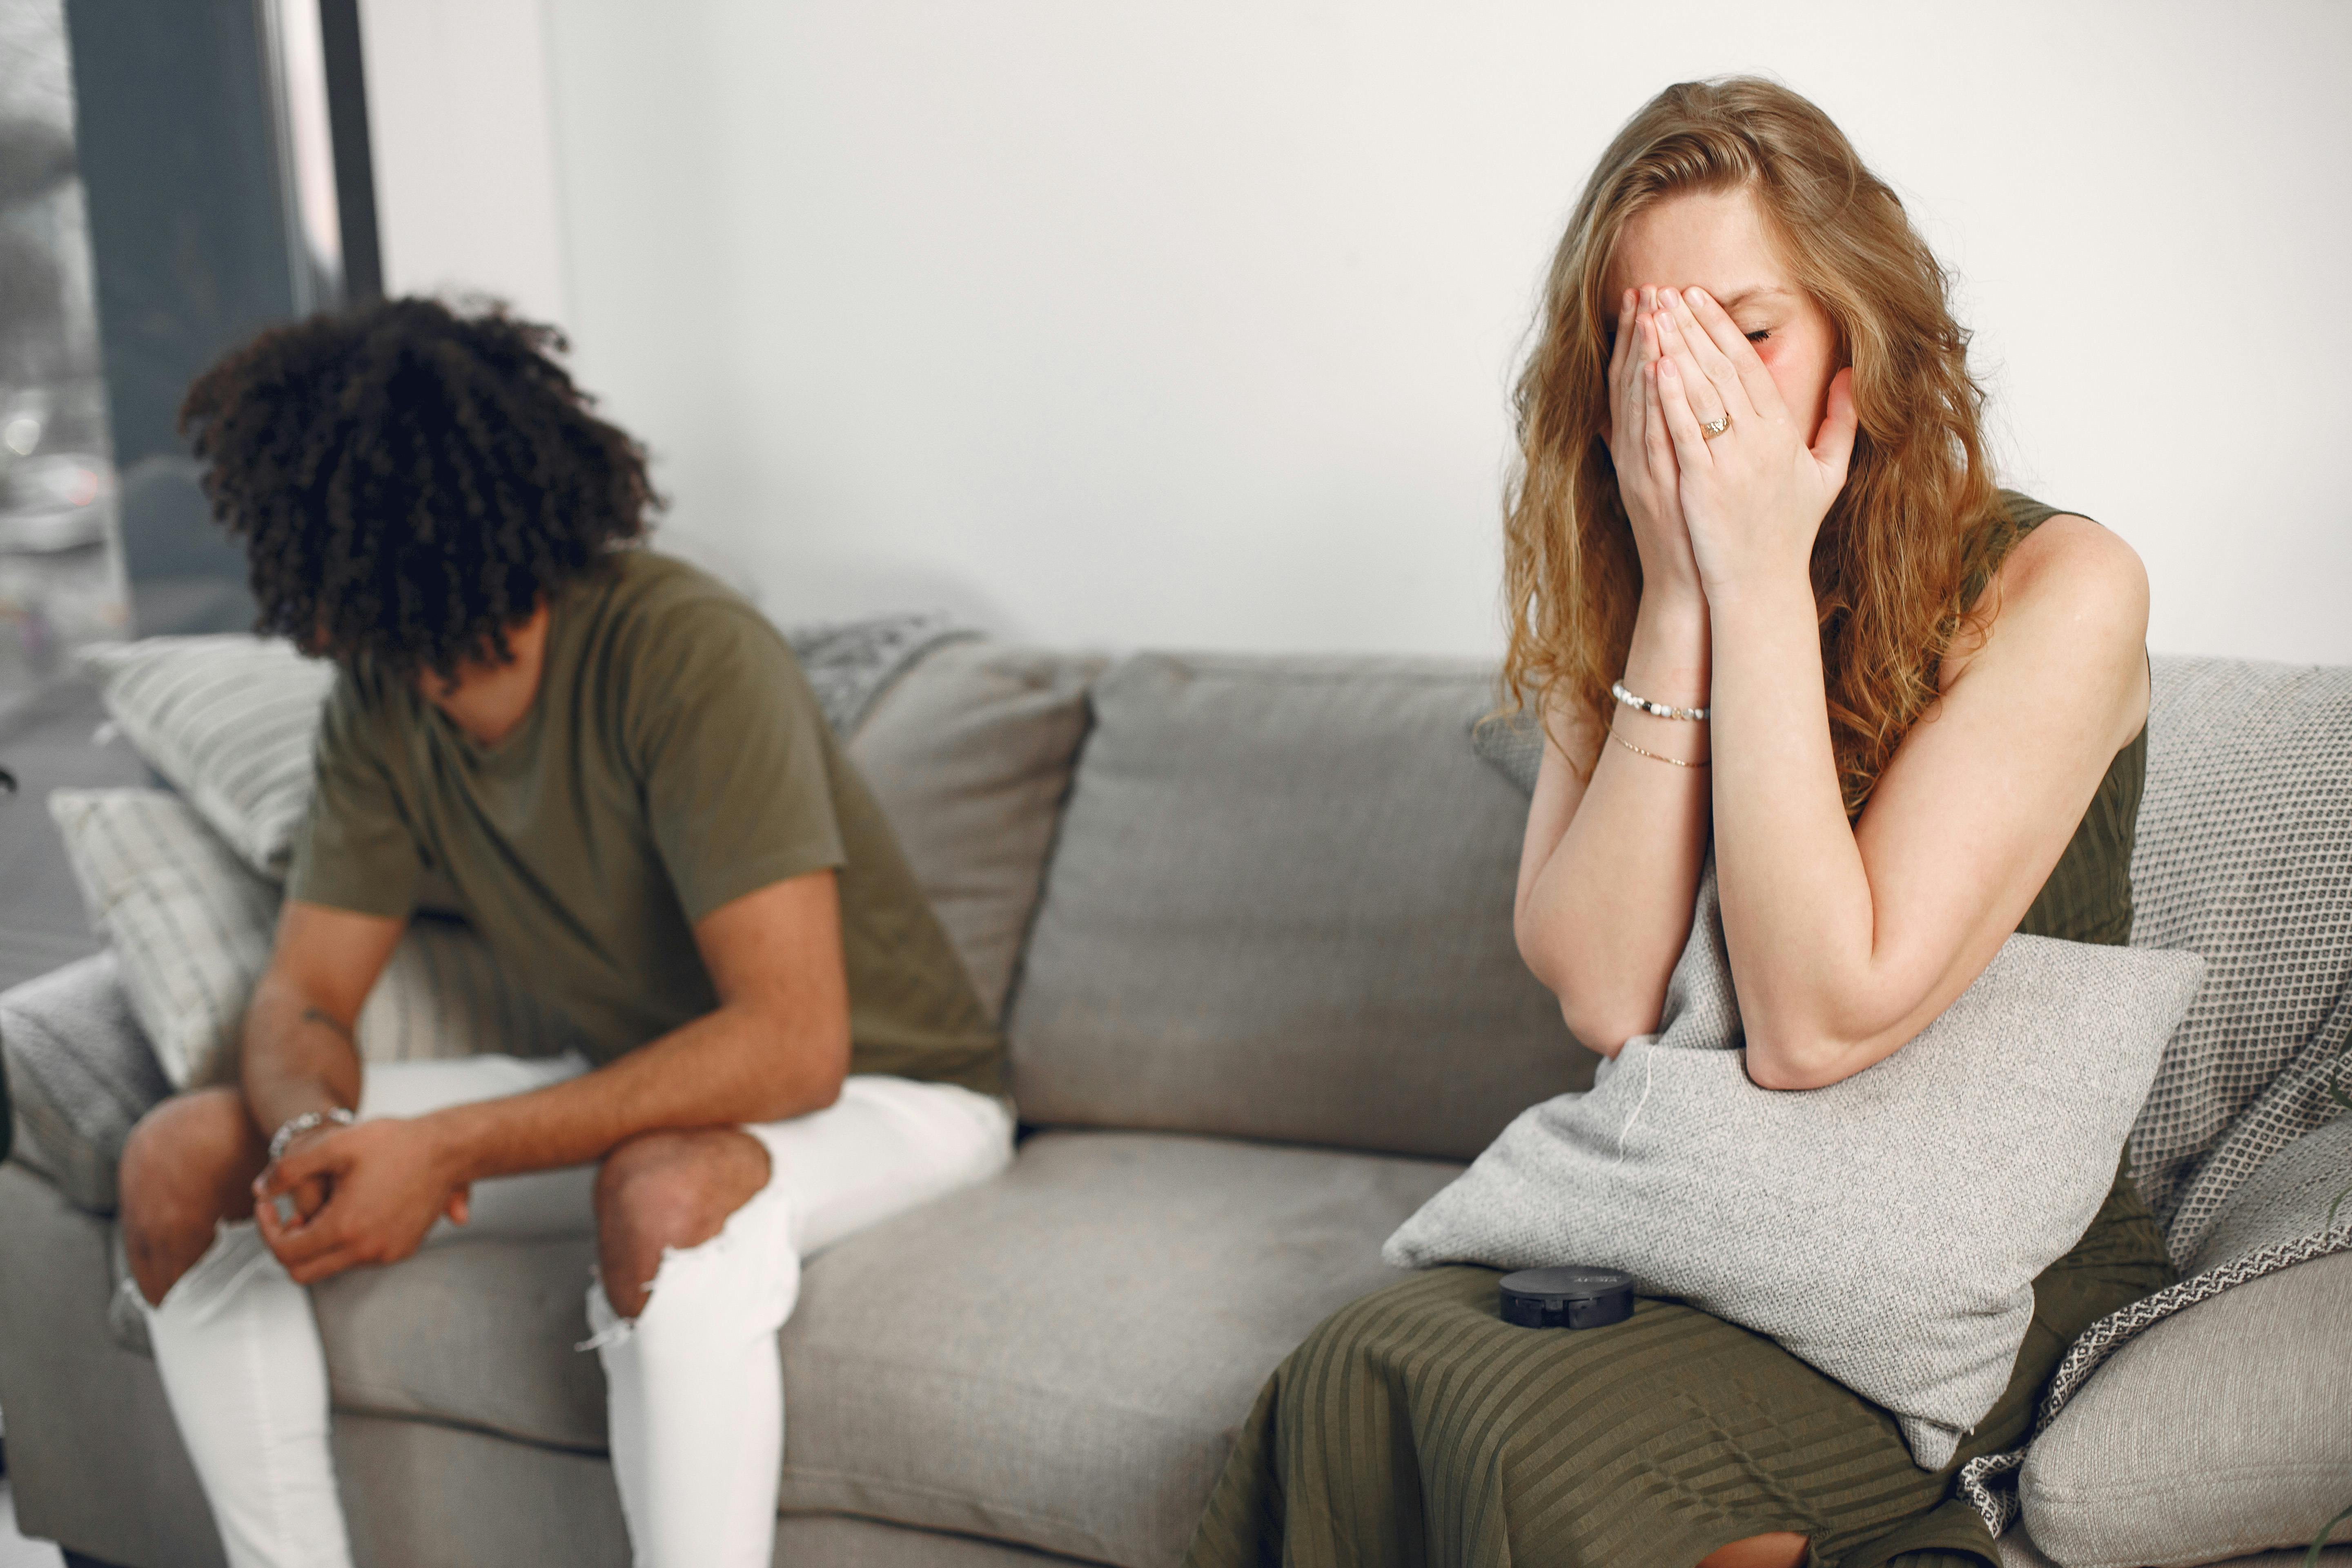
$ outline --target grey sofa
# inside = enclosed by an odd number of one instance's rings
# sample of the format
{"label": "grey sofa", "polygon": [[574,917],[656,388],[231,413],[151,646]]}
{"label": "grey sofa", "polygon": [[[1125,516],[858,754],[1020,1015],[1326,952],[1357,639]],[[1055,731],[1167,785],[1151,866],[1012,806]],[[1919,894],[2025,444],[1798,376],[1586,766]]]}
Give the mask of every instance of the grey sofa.
{"label": "grey sofa", "polygon": [[[1378,1260],[1381,1239],[1529,1102],[1589,1083],[1593,1064],[1515,956],[1508,910],[1526,797],[1471,750],[1468,729],[1492,700],[1489,669],[1450,661],[1139,655],[1117,661],[969,642],[933,652],[881,700],[852,742],[986,994],[1004,1005],[1025,1138],[1005,1177],[857,1237],[814,1259],[784,1342],[788,1428],[777,1561],[797,1564],[1174,1563],[1262,1379],[1322,1316],[1394,1277]],[[581,1309],[589,1239],[446,1244],[394,1269],[344,1276],[316,1292],[335,1390],[335,1450],[363,1564],[623,1564],[627,1546],[605,1459],[603,1391]],[[2318,1026],[2272,1016],[2282,974],[2305,994],[2340,995],[2352,967],[2352,932],[2298,932],[2272,885],[2294,805],[2271,761],[2352,708],[2344,674],[2206,660],[2159,660],[2149,785],[2141,820],[2139,942],[2181,947],[2235,932],[2158,1087],[2166,1146],[2143,1174],[2161,1201],[2261,1090],[2277,1047],[2248,1046],[2244,1071],[2213,1072],[2234,1041]],[[220,1551],[152,1369],[113,1300],[120,1277],[101,1171],[29,1120],[0,1184],[0,1391],[20,1521],[96,1560],[150,1568],[217,1563]],[[0,999],[14,1060],[57,1063],[95,1032],[132,1030],[103,957]]]}

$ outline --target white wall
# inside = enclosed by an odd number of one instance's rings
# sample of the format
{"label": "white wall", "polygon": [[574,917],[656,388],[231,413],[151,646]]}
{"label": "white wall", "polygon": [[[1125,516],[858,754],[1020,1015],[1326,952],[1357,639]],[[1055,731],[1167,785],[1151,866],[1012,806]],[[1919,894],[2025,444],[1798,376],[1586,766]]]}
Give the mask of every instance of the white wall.
{"label": "white wall", "polygon": [[539,0],[362,0],[362,44],[384,281],[389,293],[481,291],[503,299],[530,319],[562,321],[568,317],[544,17]]}
{"label": "white wall", "polygon": [[[1738,69],[1771,72],[1824,104],[1906,198],[1960,283],[2011,479],[2122,531],[2150,565],[2158,647],[2352,662],[2352,512],[2336,473],[2352,423],[2352,318],[2337,303],[2352,236],[2352,7],[2320,0],[2263,5],[1978,4],[1963,10],[1870,4],[1474,4],[868,0],[854,5],[545,0],[565,279],[583,377],[656,450],[677,533],[735,559],[784,616],[944,604],[1003,632],[1065,642],[1492,652],[1496,647],[1496,491],[1508,448],[1503,395],[1544,261],[1592,159],[1622,119],[1665,81]],[[498,261],[498,214],[474,207],[442,229]],[[387,208],[388,229],[416,222],[422,196]],[[379,97],[378,126],[420,110]],[[369,47],[394,4],[371,0]]]}

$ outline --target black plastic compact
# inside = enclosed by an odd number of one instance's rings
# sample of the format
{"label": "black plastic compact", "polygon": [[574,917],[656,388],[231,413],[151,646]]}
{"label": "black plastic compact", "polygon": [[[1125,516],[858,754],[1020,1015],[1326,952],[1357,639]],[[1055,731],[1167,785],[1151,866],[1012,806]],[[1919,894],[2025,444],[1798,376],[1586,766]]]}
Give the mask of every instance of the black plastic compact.
{"label": "black plastic compact", "polygon": [[1633,1280],[1631,1275],[1610,1268],[1559,1267],[1521,1270],[1504,1276],[1500,1282],[1502,1321],[1522,1327],[1584,1329],[1604,1326],[1624,1321],[1633,1311]]}

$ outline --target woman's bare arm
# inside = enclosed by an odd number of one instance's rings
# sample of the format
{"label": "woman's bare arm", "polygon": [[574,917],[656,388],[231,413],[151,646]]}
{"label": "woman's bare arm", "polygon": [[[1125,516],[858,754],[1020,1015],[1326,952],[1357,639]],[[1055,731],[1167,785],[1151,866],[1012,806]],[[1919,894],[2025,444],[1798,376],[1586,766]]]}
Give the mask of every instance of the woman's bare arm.
{"label": "woman's bare arm", "polygon": [[[1808,561],[1821,519],[1843,481],[1853,415],[1842,372],[1819,434],[1798,432],[1753,349],[1710,300],[1669,295],[1669,360],[1659,379],[1682,472],[1685,511],[1709,604],[1714,652],[1715,842],[1726,937],[1740,1002],[1750,1076],[1769,1088],[1806,1088],[1838,1081],[1884,1058],[1917,1033],[1974,980],[2022,916],[2064,848],[2112,759],[2146,719],[2146,581],[2137,558],[2119,539],[2081,518],[2053,517],[2010,553],[1993,585],[1997,613],[1981,643],[1947,659],[1940,698],[1896,751],[1858,825],[1848,826],[1835,775]],[[1732,439],[1706,441],[1674,363],[1687,359],[1710,380],[1733,415]]]}
{"label": "woman's bare arm", "polygon": [[[1675,766],[1610,742],[1583,715],[1556,708],[1524,839],[1514,922],[1519,951],[1531,970],[1560,1000],[1563,1018],[1580,1042],[1612,1057],[1626,1040],[1657,1027],[1672,968],[1686,940],[1706,843],[1709,808],[1708,768]],[[1707,622],[1703,601],[1669,604],[1662,594],[1643,600],[1625,677],[1629,689],[1674,706],[1701,706],[1707,699]],[[1615,731],[1630,743],[1664,755],[1701,763],[1708,756],[1706,726],[1622,709],[1614,716]]]}
{"label": "woman's bare arm", "polygon": [[[1520,953],[1534,973],[1559,996],[1568,1027],[1589,1047],[1612,1057],[1627,1039],[1656,1028],[1669,976],[1686,938],[1708,821],[1707,727],[1619,707],[1609,721],[1621,744],[1562,703],[1546,713],[1549,738],[1528,820],[1515,906],[1515,929]],[[1643,588],[1623,678],[1628,689],[1655,702],[1703,708],[1710,699],[1708,615],[1677,495],[1676,461],[1657,395],[1656,289],[1623,295],[1609,373],[1611,397],[1610,448],[1642,567]]]}

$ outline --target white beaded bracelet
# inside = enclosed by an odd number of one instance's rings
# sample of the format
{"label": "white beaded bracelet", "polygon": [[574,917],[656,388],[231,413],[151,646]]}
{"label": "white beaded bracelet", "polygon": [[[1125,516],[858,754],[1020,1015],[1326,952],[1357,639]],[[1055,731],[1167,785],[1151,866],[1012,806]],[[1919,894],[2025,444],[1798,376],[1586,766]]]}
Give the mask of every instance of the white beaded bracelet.
{"label": "white beaded bracelet", "polygon": [[1709,717],[1709,710],[1706,708],[1682,708],[1653,701],[1634,694],[1620,681],[1612,683],[1611,693],[1619,703],[1659,717],[1681,721],[1706,721]]}
{"label": "white beaded bracelet", "polygon": [[268,1162],[273,1164],[282,1158],[291,1142],[302,1133],[329,1123],[348,1128],[355,1123],[354,1114],[349,1110],[339,1106],[326,1110],[304,1111],[289,1120],[276,1131],[268,1145]]}

